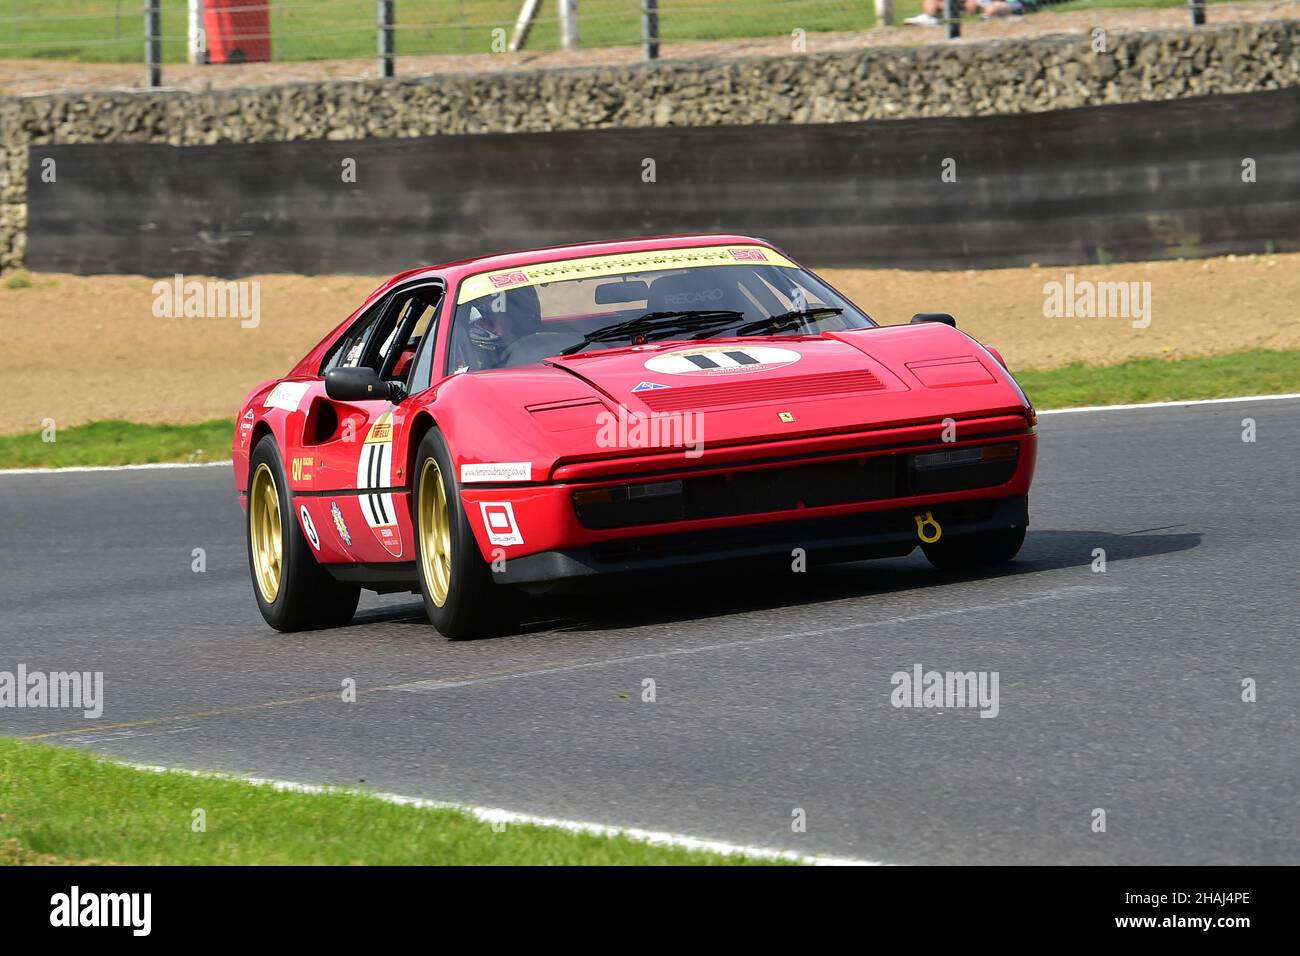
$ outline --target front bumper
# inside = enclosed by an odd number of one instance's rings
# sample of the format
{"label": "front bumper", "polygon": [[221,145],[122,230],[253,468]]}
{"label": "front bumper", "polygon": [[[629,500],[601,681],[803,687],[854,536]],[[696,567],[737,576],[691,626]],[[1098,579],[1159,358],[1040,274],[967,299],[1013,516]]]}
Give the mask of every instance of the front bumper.
{"label": "front bumper", "polygon": [[[557,549],[511,559],[493,575],[500,584],[535,584],[589,576],[662,570],[725,562],[730,565],[763,564],[790,566],[796,548],[803,550],[810,565],[907,555],[920,543],[915,518],[918,508],[909,507],[829,517],[617,539],[583,547]],[[1027,496],[1009,498],[979,499],[932,505],[926,509],[941,526],[945,537],[1022,527],[1028,524]]]}
{"label": "front bumper", "polygon": [[[773,539],[782,547],[790,535],[775,526],[810,527],[813,533],[794,535],[805,540],[843,537],[845,528],[865,528],[871,536],[891,527],[879,523],[882,513],[914,514],[962,503],[1023,498],[1029,494],[1036,456],[1036,432],[1025,416],[1004,415],[959,422],[955,443],[941,422],[740,447],[708,448],[700,461],[685,462],[681,454],[638,456],[555,466],[549,482],[523,485],[463,485],[459,494],[485,561],[492,563],[500,580],[551,580],[561,570],[585,574],[580,568],[616,566],[631,542],[659,541],[696,542],[711,552],[738,540],[741,550]],[[991,470],[921,466],[914,456],[945,462],[994,445],[1004,449],[1009,442],[1017,446],[1014,461],[987,462]],[[621,500],[613,510],[587,507],[601,492],[634,485],[642,492],[673,492],[674,501],[650,495],[636,502]],[[634,567],[647,567],[646,547],[639,548]],[[546,555],[580,556],[578,565]]]}

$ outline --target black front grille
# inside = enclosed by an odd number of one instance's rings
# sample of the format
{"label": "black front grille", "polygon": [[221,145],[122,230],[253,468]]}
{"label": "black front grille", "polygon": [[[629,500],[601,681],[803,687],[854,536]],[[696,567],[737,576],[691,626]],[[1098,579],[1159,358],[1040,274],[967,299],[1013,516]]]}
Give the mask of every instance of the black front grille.
{"label": "black front grille", "polygon": [[631,484],[615,489],[605,499],[595,500],[591,493],[575,492],[575,512],[583,526],[594,530],[785,511],[997,486],[1009,480],[1015,472],[1016,457],[960,463],[940,468],[917,469],[911,464],[912,454],[903,452],[862,458],[799,464],[725,474],[690,477],[676,481],[642,485]]}
{"label": "black front grille", "polygon": [[685,519],[725,517],[878,500],[897,496],[902,478],[900,471],[902,456],[890,455],[871,458],[775,468],[689,479],[682,483]]}

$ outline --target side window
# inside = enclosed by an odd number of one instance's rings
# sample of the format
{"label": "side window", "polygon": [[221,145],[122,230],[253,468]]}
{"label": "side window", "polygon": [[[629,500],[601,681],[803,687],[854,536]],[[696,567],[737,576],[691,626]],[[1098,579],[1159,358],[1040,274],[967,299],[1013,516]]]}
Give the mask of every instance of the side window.
{"label": "side window", "polygon": [[322,367],[322,373],[334,368],[355,367],[361,364],[369,346],[379,331],[389,310],[391,299],[384,299],[373,307],[342,337]]}
{"label": "side window", "polygon": [[428,286],[412,290],[399,297],[395,310],[398,319],[379,351],[382,361],[381,373],[386,380],[407,382],[422,344],[431,333],[436,334],[435,318],[441,301],[442,290],[440,286]]}
{"label": "side window", "polygon": [[430,328],[430,320],[436,313],[442,292],[441,285],[430,285],[402,291],[385,298],[359,320],[340,340],[322,368],[322,372],[341,367],[369,367],[388,380],[405,380],[409,374],[420,343]]}
{"label": "side window", "polygon": [[432,382],[432,371],[434,356],[437,349],[437,342],[440,314],[443,310],[443,302],[430,309],[425,320],[426,324],[419,336],[419,340],[407,385],[408,394],[415,394],[429,387]]}

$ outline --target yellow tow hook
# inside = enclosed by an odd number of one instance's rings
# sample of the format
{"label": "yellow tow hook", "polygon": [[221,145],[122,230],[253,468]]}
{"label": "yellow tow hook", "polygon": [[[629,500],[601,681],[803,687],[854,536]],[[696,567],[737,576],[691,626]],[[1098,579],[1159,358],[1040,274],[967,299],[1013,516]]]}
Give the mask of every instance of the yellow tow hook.
{"label": "yellow tow hook", "polygon": [[[942,533],[942,529],[939,523],[933,516],[931,512],[927,511],[923,514],[918,514],[913,517],[916,524],[918,537],[922,543],[934,543],[940,540]],[[932,532],[927,533],[927,527],[933,528]]]}

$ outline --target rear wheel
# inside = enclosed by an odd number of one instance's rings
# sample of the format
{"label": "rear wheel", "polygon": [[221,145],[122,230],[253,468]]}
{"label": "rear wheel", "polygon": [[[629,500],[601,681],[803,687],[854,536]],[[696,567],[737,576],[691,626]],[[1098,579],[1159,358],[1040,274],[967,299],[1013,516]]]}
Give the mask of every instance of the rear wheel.
{"label": "rear wheel", "polygon": [[359,600],[360,587],[337,582],[318,563],[293,511],[283,466],[275,439],[268,434],[257,444],[250,461],[252,476],[249,484],[246,535],[254,593],[263,617],[275,629],[286,632],[344,625],[351,620]]}
{"label": "rear wheel", "polygon": [[418,574],[426,611],[433,626],[448,639],[458,640],[495,635],[508,627],[518,595],[509,588],[495,584],[488,564],[484,561],[461,503],[449,450],[439,430],[431,429],[424,437],[417,452],[414,492]]}
{"label": "rear wheel", "polygon": [[989,566],[1007,562],[1014,558],[1022,546],[1026,531],[1025,527],[1020,527],[959,536],[945,537],[935,542],[921,545],[926,557],[933,566],[941,570],[963,570]]}

